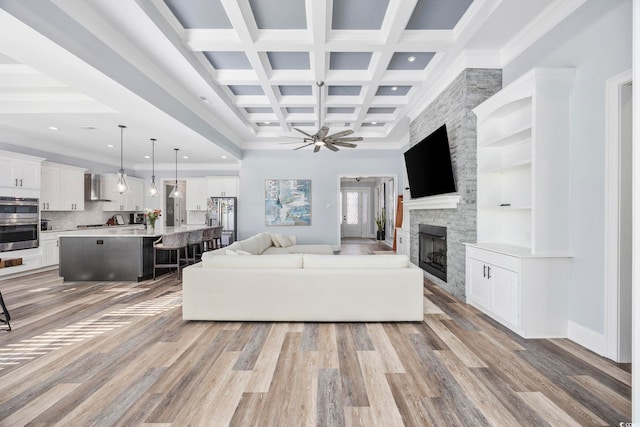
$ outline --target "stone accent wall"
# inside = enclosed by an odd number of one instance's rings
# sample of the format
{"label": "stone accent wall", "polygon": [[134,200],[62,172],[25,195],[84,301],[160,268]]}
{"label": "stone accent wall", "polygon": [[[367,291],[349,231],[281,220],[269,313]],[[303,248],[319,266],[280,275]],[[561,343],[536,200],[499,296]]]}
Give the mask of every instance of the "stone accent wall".
{"label": "stone accent wall", "polygon": [[465,251],[464,242],[475,242],[477,234],[477,207],[476,203],[477,173],[477,153],[476,116],[471,110],[502,88],[502,72],[498,69],[465,69],[410,125],[410,146],[415,145],[443,124],[447,124],[447,129],[453,166],[453,171],[458,193],[461,199],[457,209],[427,210],[412,210],[410,216],[410,250],[412,263],[418,264],[418,227],[420,223],[447,227],[447,283],[426,272],[425,277],[458,298],[465,299]]}

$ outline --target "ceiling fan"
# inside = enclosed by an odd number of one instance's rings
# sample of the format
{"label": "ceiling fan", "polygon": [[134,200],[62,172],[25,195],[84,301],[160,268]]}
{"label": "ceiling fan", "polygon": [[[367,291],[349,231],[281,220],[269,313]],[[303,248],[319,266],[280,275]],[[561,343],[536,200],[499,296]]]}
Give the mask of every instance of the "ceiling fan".
{"label": "ceiling fan", "polygon": [[[313,145],[314,147],[314,153],[316,153],[323,147],[325,147],[332,151],[339,151],[338,147],[355,148],[357,145],[352,142],[362,141],[363,137],[349,137],[347,136],[353,134],[353,130],[350,129],[342,131],[329,135],[329,127],[325,126],[321,126],[319,130],[314,134],[310,134],[300,129],[294,127],[293,129],[305,136],[301,138],[303,145],[293,149],[298,150]],[[322,125],[321,116],[321,107],[323,80],[315,83],[318,87],[318,124]]]}

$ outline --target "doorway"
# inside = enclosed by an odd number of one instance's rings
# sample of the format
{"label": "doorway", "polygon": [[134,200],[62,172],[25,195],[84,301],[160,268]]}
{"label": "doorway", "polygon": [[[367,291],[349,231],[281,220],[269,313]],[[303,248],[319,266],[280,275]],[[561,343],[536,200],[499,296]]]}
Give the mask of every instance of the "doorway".
{"label": "doorway", "polygon": [[627,363],[631,361],[632,339],[632,166],[632,72],[628,71],[607,81],[607,136],[606,159],[605,250],[605,321],[606,357],[620,363]]}
{"label": "doorway", "polygon": [[367,188],[342,188],[341,193],[342,219],[341,222],[341,234],[343,238],[352,238],[359,237],[361,238],[370,237],[371,233],[370,216],[370,190]]}
{"label": "doorway", "polygon": [[165,226],[178,226],[185,225],[187,217],[186,204],[185,200],[186,192],[186,181],[182,180],[178,180],[178,187],[182,197],[178,198],[173,198],[169,197],[175,185],[174,181],[164,181],[165,207],[163,213]]}

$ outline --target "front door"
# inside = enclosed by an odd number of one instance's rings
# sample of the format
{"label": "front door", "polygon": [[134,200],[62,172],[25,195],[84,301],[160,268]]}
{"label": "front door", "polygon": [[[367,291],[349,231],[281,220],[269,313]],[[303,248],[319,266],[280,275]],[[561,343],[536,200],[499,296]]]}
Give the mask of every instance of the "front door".
{"label": "front door", "polygon": [[369,200],[369,189],[342,189],[342,214],[341,229],[342,237],[370,237]]}

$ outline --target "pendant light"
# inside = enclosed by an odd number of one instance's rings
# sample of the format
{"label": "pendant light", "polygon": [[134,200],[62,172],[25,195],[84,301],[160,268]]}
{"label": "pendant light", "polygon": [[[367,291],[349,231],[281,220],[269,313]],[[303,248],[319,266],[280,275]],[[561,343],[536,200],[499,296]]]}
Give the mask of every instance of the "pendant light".
{"label": "pendant light", "polygon": [[182,198],[182,196],[179,190],[178,185],[178,177],[177,179],[178,174],[178,170],[177,161],[179,148],[174,148],[175,152],[175,165],[176,163],[175,172],[175,183],[174,187],[169,196],[171,198]]}
{"label": "pendant light", "polygon": [[155,180],[155,143],[156,139],[155,138],[151,138],[152,146],[152,177],[151,184],[149,190],[149,192],[150,196],[155,197],[158,191],[157,188]]}
{"label": "pendant light", "polygon": [[123,168],[123,130],[127,127],[124,125],[118,125],[121,131],[121,163],[115,190],[121,194],[128,192],[129,190],[128,186],[125,179],[126,175]]}

